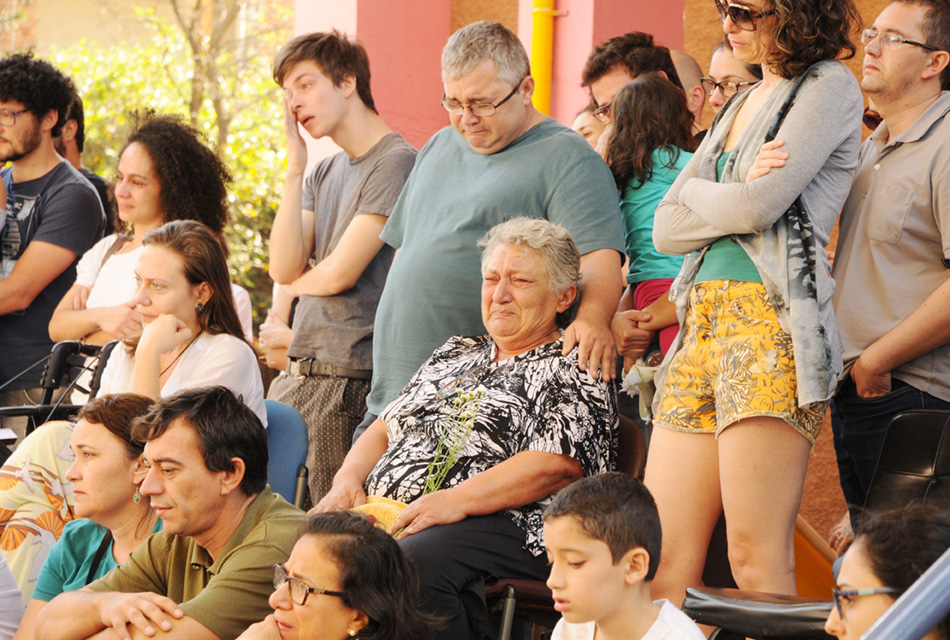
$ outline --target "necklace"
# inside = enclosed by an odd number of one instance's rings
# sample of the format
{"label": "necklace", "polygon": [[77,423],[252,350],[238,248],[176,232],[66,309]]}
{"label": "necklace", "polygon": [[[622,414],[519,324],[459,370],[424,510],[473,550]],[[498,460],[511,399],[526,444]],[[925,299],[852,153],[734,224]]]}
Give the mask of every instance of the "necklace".
{"label": "necklace", "polygon": [[200,330],[191,341],[187,344],[185,348],[180,351],[176,356],[160,373],[160,378],[177,362],[188,349],[197,339],[201,334]]}

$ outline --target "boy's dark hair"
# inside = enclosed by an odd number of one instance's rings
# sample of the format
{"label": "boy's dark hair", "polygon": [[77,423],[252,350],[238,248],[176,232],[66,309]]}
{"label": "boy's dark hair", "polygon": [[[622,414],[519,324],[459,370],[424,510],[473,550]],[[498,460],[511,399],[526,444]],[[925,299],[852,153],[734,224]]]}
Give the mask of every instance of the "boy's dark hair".
{"label": "boy's dark hair", "polygon": [[303,61],[310,61],[316,64],[335,86],[339,87],[347,75],[355,76],[357,93],[366,107],[377,113],[370,87],[370,71],[368,55],[365,48],[360,42],[349,39],[339,31],[333,30],[328,32],[317,32],[298,36],[284,45],[276,54],[273,64],[273,76],[276,83],[282,87],[286,76],[295,65]]}
{"label": "boy's dark hair", "polygon": [[234,470],[233,458],[239,458],[245,462],[245,472],[239,488],[248,496],[258,494],[265,488],[267,481],[268,447],[266,431],[255,413],[229,389],[223,386],[214,386],[186,390],[156,402],[147,414],[135,420],[132,431],[132,438],[146,442],[156,439],[165,433],[173,421],[180,418],[193,429],[207,469],[213,472]]}
{"label": "boy's dark hair", "polygon": [[65,121],[71,98],[75,91],[72,81],[47,61],[33,57],[32,52],[10,55],[0,60],[0,100],[20,102],[39,121],[50,111],[56,110],[59,118],[50,133],[53,138],[60,136]]}
{"label": "boy's dark hair", "polygon": [[645,581],[654,579],[660,560],[662,541],[661,526],[655,502],[649,491],[639,479],[622,473],[610,472],[582,479],[569,485],[557,493],[543,515],[545,521],[568,516],[575,517],[587,536],[607,544],[614,563],[618,563],[629,550],[639,547],[645,548],[649,556],[649,567]]}
{"label": "boy's dark hair", "polygon": [[653,35],[641,32],[631,32],[610,39],[595,48],[588,58],[582,73],[582,86],[587,88],[618,65],[628,70],[633,78],[648,72],[664,72],[670,82],[682,90],[683,86],[671,57],[670,51],[667,47],[655,45]]}

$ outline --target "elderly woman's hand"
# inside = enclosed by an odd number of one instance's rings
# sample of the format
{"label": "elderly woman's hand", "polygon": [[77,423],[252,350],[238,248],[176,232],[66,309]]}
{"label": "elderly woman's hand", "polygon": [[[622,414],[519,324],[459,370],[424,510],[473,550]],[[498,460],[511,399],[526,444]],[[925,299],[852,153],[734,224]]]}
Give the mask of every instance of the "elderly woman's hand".
{"label": "elderly woman's hand", "polygon": [[366,495],[361,483],[336,477],[330,491],[307,514],[312,515],[325,512],[350,509],[364,504],[366,500]]}
{"label": "elderly woman's hand", "polygon": [[400,518],[392,525],[391,532],[397,539],[401,539],[435,525],[451,524],[465,519],[468,515],[456,491],[452,489],[444,489],[425,495],[411,503]]}

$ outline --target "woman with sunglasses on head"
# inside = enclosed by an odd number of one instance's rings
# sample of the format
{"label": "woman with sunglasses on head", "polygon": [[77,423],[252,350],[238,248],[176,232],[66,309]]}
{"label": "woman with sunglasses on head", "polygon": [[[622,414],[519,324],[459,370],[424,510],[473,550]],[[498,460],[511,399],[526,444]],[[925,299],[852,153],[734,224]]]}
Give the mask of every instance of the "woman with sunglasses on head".
{"label": "woman with sunglasses on head", "polygon": [[[854,75],[836,59],[843,52],[853,56],[859,17],[852,0],[750,0],[742,4],[717,0],[723,30],[738,62],[762,65],[763,81],[734,97],[717,115],[705,139],[657,209],[653,237],[658,251],[684,255],[684,263],[672,292],[682,329],[656,376],[655,420],[644,480],[657,500],[666,547],[653,587],[654,596],[681,603],[687,586],[700,585],[709,540],[721,512],[725,513],[731,570],[740,588],[788,594],[796,594],[794,532],[808,457],[841,371],[842,348],[830,300],[833,287],[824,247],[848,193],[860,144],[861,93]],[[774,141],[767,142],[772,127],[779,126]],[[805,213],[792,207],[800,199]]]}
{"label": "woman with sunglasses on head", "polygon": [[[825,632],[841,640],[858,640],[924,572],[950,548],[950,514],[941,510],[920,506],[912,506],[901,510],[865,514],[860,521],[855,540],[844,556],[833,593],[835,604],[825,624]],[[947,640],[950,636],[950,615],[925,636],[923,640]]]}
{"label": "woman with sunglasses on head", "polygon": [[361,515],[346,510],[313,515],[304,527],[287,563],[274,566],[274,591],[269,601],[274,610],[265,620],[250,627],[237,640],[347,640],[354,637],[363,640],[428,640],[438,622],[420,610],[416,573],[393,538]]}
{"label": "woman with sunglasses on head", "polygon": [[718,114],[726,101],[738,92],[753,86],[762,79],[762,70],[760,65],[742,62],[736,59],[726,40],[715,47],[711,57],[709,69],[709,77],[701,78],[701,84],[714,113]]}

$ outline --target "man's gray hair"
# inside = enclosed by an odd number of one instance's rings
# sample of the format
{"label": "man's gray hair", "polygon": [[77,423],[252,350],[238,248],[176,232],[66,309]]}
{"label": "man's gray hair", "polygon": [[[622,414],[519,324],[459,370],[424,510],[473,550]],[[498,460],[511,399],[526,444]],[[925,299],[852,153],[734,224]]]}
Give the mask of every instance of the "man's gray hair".
{"label": "man's gray hair", "polygon": [[498,22],[478,21],[460,29],[452,35],[443,50],[441,64],[443,81],[454,81],[467,74],[486,59],[492,60],[496,66],[498,78],[503,81],[516,84],[531,73],[528,58],[524,48],[517,35]]}
{"label": "man's gray hair", "polygon": [[541,255],[543,268],[548,278],[550,291],[555,296],[560,296],[572,285],[578,285],[580,280],[580,254],[568,231],[562,226],[544,219],[517,217],[495,226],[482,238],[478,241],[478,245],[483,248],[481,266],[483,275],[490,258],[501,245],[511,245],[523,251],[529,249]]}

